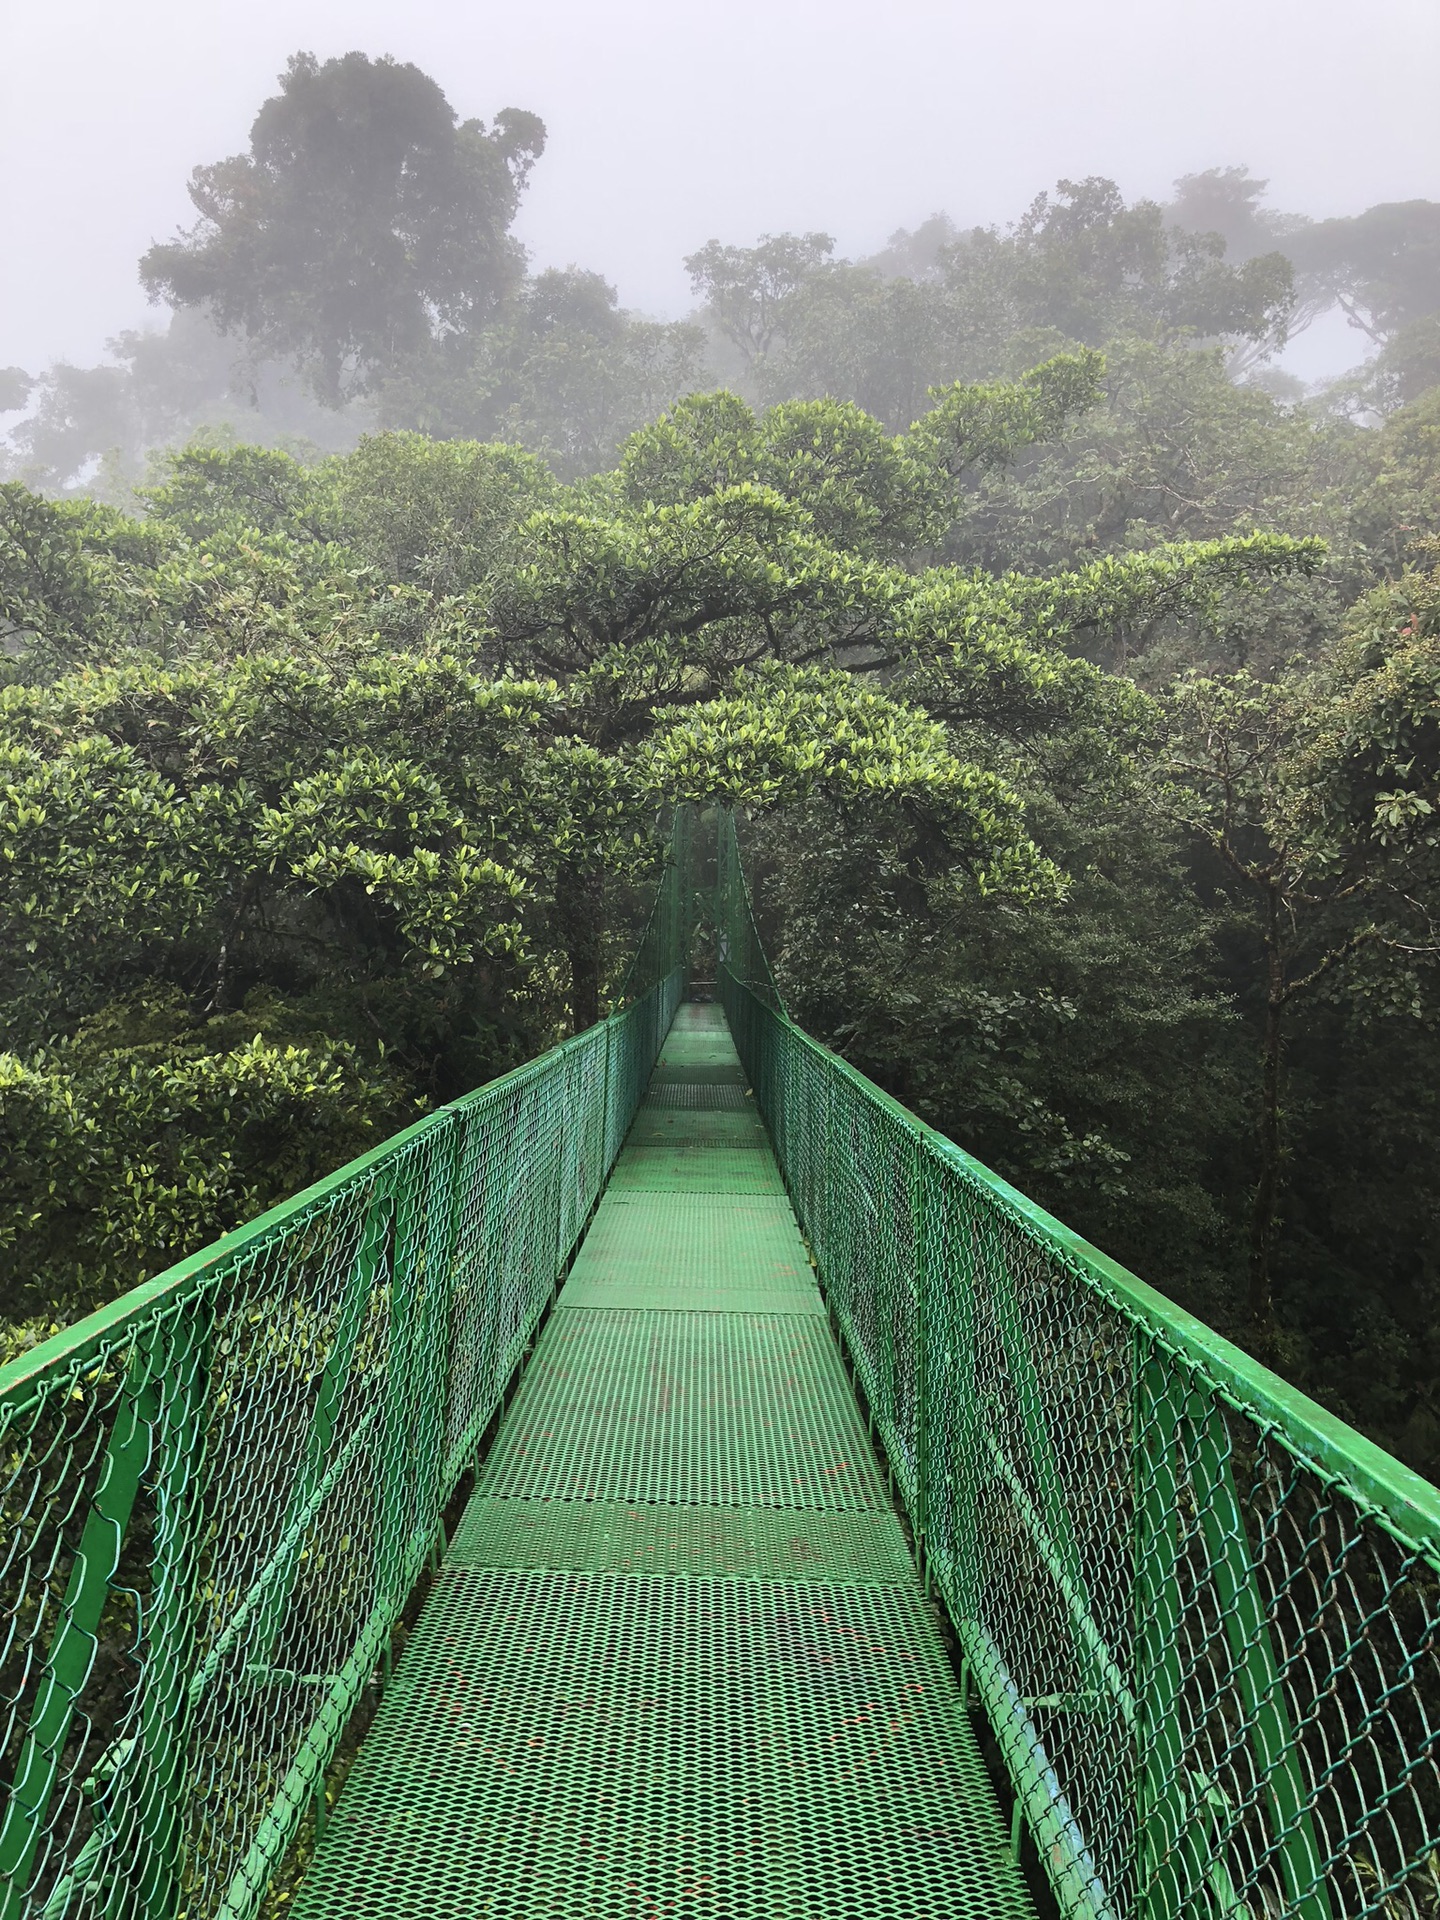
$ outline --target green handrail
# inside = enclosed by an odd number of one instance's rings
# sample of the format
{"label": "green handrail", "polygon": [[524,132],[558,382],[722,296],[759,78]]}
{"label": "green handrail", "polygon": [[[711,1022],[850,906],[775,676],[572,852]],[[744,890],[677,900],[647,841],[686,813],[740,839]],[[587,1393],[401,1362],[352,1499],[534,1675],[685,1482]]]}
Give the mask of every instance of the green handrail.
{"label": "green handrail", "polygon": [[[948,1608],[966,1672],[1062,1910],[1094,1920],[1336,1920],[1440,1914],[1440,1493],[1046,1214],[807,1035],[787,1015],[751,914],[733,821],[721,816],[716,905],[726,1012],[934,1587]],[[0,1825],[0,1913],[66,1920],[101,1910],[119,1920],[248,1920],[264,1898],[434,1544],[441,1513],[563,1273],[617,1153],[680,996],[690,927],[691,827],[683,820],[622,1008],[598,1027],[435,1115],[0,1371],[5,1637],[0,1657],[7,1804]]]}
{"label": "green handrail", "polygon": [[942,1598],[1061,1909],[1096,1920],[1317,1920],[1440,1915],[1440,1492],[1064,1226],[804,1032],[788,1016],[754,922],[732,817],[720,820],[717,906],[726,1012],[828,1299],[890,1458],[927,1572]]}
{"label": "green handrail", "polygon": [[0,1369],[0,1584],[7,1618],[0,1632],[0,1920],[104,1913],[108,1920],[249,1920],[317,1792],[436,1540],[442,1514],[583,1234],[683,991],[690,890],[688,823],[681,814],[657,900],[615,1013],[595,1027],[447,1107]]}

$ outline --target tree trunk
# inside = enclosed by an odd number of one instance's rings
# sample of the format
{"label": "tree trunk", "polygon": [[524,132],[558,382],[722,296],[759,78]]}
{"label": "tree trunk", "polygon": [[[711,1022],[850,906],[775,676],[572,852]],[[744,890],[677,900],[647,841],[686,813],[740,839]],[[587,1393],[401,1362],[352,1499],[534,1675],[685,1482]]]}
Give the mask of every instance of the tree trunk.
{"label": "tree trunk", "polygon": [[1261,1107],[1258,1134],[1259,1162],[1258,1177],[1252,1206],[1249,1259],[1249,1313],[1255,1331],[1268,1341],[1275,1329],[1271,1273],[1271,1255],[1278,1194],[1281,1144],[1280,1109],[1283,1021],[1286,1002],[1283,958],[1279,948],[1280,934],[1278,900],[1272,895],[1266,950],[1267,992],[1262,1046]]}
{"label": "tree trunk", "polygon": [[569,867],[560,876],[556,894],[563,939],[571,969],[571,1031],[577,1033],[599,1021],[600,1014],[601,967],[604,899],[602,875]]}

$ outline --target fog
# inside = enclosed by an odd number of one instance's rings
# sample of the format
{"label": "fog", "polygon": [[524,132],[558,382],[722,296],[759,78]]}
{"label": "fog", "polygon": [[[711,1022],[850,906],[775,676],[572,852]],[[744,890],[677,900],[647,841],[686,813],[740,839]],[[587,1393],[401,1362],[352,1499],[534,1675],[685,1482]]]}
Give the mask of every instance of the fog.
{"label": "fog", "polygon": [[[1127,194],[1164,196],[1177,174],[1242,162],[1270,180],[1270,204],[1314,216],[1355,213],[1379,200],[1440,196],[1440,135],[1429,96],[1440,61],[1440,7],[1430,0],[1032,0],[985,6],[894,0],[883,9],[842,0],[741,0],[721,10],[677,6],[674,0],[532,0],[527,7],[363,0],[252,0],[244,7],[143,0],[124,8],[78,0],[66,7],[10,9],[0,70],[0,256],[5,263],[0,365],[96,360],[109,336],[149,314],[135,267],[146,246],[194,220],[184,189],[191,167],[244,149],[249,124],[292,51],[389,53],[434,75],[461,116],[489,117],[508,104],[539,112],[550,132],[517,226],[538,267],[576,263],[605,272],[626,305],[670,318],[691,305],[681,257],[712,236],[747,244],[761,232],[823,227],[853,254],[942,207],[960,222],[1006,222],[1060,175],[1110,174]],[[1333,318],[1291,347],[1296,372],[1309,379],[1359,358],[1354,335]]]}

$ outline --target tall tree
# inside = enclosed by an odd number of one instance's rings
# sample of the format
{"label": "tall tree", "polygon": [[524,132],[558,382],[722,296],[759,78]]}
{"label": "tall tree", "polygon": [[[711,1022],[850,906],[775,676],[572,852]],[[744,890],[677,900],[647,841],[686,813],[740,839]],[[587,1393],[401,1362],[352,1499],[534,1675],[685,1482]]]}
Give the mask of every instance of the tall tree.
{"label": "tall tree", "polygon": [[1271,1274],[1282,1177],[1285,1057],[1297,1011],[1348,976],[1353,990],[1380,1005],[1418,1002],[1422,979],[1440,956],[1435,818],[1440,800],[1440,657],[1437,583],[1412,579],[1357,612],[1350,636],[1320,668],[1266,685],[1245,674],[1186,682],[1176,692],[1170,770],[1191,801],[1188,818],[1217,857],[1215,888],[1232,903],[1231,958],[1259,1040],[1258,1110],[1249,1234],[1249,1309],[1261,1345],[1276,1333]]}
{"label": "tall tree", "polygon": [[1285,240],[1286,250],[1302,272],[1315,276],[1352,323],[1377,345],[1384,345],[1403,329],[1440,311],[1440,203],[1422,200],[1375,204],[1358,216],[1320,221],[1303,228]]}
{"label": "tall tree", "polygon": [[194,170],[189,193],[202,219],[187,234],[151,247],[141,261],[141,280],[152,295],[180,307],[205,305],[225,330],[240,329],[265,351],[296,356],[327,401],[366,389],[398,362],[442,334],[474,326],[493,312],[523,278],[523,252],[509,232],[529,170],[545,146],[544,124],[532,113],[506,108],[488,130],[479,119],[460,122],[437,84],[413,65],[354,52],[322,63],[304,52],[291,57],[277,93],[263,105],[252,127],[249,151]]}
{"label": "tall tree", "polygon": [[719,329],[750,366],[765,359],[783,331],[787,310],[797,290],[825,270],[834,250],[834,238],[818,231],[799,234],[763,235],[753,249],[723,244],[715,238],[684,260],[694,291],[700,296]]}

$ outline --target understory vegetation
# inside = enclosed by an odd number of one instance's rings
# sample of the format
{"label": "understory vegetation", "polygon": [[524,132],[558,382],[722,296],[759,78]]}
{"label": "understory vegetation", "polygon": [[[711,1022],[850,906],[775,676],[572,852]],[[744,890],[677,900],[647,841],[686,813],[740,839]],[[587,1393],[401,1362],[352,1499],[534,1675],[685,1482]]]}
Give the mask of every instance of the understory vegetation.
{"label": "understory vegetation", "polygon": [[[545,129],[525,112],[465,123],[414,67],[296,58],[242,155],[196,171],[197,229],[146,254],[142,277],[175,310],[167,333],[122,339],[109,366],[0,375],[0,402],[26,403],[0,496],[0,1300],[12,1352],[603,1011],[639,922],[673,803],[735,806],[777,979],[797,1019],[1058,1215],[1429,1474],[1440,1474],[1440,997],[1440,208],[1417,201],[1341,221],[1287,221],[1240,167],[1180,181],[1173,205],[1127,204],[1109,181],[1063,182],[1004,233],[932,221],[867,262],[840,261],[823,233],[702,246],[689,262],[699,306],[685,323],[637,318],[588,270],[531,273],[510,228]],[[1374,351],[1358,374],[1311,395],[1270,364],[1290,329],[1339,304]]]}

